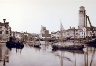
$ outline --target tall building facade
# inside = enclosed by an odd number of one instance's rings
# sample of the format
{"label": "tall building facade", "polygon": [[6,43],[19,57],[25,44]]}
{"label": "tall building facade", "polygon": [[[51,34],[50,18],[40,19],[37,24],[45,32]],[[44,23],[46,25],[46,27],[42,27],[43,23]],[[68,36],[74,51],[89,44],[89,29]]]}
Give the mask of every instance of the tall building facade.
{"label": "tall building facade", "polygon": [[0,41],[6,41],[10,39],[8,39],[11,35],[11,27],[9,26],[9,22],[5,22],[6,20],[7,19],[3,19],[4,23],[1,23],[0,21]]}
{"label": "tall building facade", "polygon": [[79,10],[79,23],[78,27],[79,29],[83,29],[85,27],[85,23],[86,11],[84,6],[81,6]]}

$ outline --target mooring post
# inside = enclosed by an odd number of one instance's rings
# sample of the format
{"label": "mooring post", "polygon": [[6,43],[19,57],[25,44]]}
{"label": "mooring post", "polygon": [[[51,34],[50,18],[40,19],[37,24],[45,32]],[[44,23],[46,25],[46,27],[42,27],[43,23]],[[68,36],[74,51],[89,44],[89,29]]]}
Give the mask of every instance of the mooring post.
{"label": "mooring post", "polygon": [[7,65],[5,63],[5,58],[4,56],[3,66]]}

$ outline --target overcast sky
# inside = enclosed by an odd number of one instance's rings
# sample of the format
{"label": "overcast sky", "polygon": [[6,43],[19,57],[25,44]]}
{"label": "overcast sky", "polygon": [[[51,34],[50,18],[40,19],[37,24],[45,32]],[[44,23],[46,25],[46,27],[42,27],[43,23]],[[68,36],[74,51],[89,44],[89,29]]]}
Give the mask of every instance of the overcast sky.
{"label": "overcast sky", "polygon": [[0,0],[0,22],[3,22],[4,17],[8,23],[9,21],[9,24],[12,28],[13,31],[17,31],[21,32],[22,31],[26,31],[30,33],[40,33],[41,25],[45,26],[50,32],[54,31],[58,31],[60,28],[60,19],[62,23],[64,28],[67,29],[71,26],[73,27],[77,27],[78,25],[79,20],[77,19],[79,19],[78,14],[79,8],[80,6],[84,6],[86,10],[87,16],[88,14],[91,21],[92,25],[96,26],[96,0]]}

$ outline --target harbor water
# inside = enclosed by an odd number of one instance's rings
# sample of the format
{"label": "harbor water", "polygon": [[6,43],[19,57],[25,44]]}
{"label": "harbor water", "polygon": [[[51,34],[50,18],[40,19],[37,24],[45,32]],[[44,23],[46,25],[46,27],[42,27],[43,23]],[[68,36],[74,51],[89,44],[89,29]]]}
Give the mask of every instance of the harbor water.
{"label": "harbor water", "polygon": [[77,51],[73,50],[75,51],[70,50],[66,50],[60,51],[61,50],[53,51],[51,45],[41,45],[41,48],[36,48],[31,46],[27,44],[26,43],[23,49],[19,49],[13,48],[11,50],[7,48],[5,44],[4,43],[0,43],[0,66],[96,66],[96,61],[95,63],[96,59],[95,60],[96,56],[96,48],[91,47],[87,47],[82,50],[84,51]]}

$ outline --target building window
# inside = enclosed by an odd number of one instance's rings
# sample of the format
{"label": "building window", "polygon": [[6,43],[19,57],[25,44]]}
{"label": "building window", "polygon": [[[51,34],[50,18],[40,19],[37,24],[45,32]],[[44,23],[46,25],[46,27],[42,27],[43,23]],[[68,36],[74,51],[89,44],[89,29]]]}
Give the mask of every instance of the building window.
{"label": "building window", "polygon": [[8,34],[8,31],[6,31],[6,34]]}
{"label": "building window", "polygon": [[2,34],[2,31],[0,31],[0,34]]}

